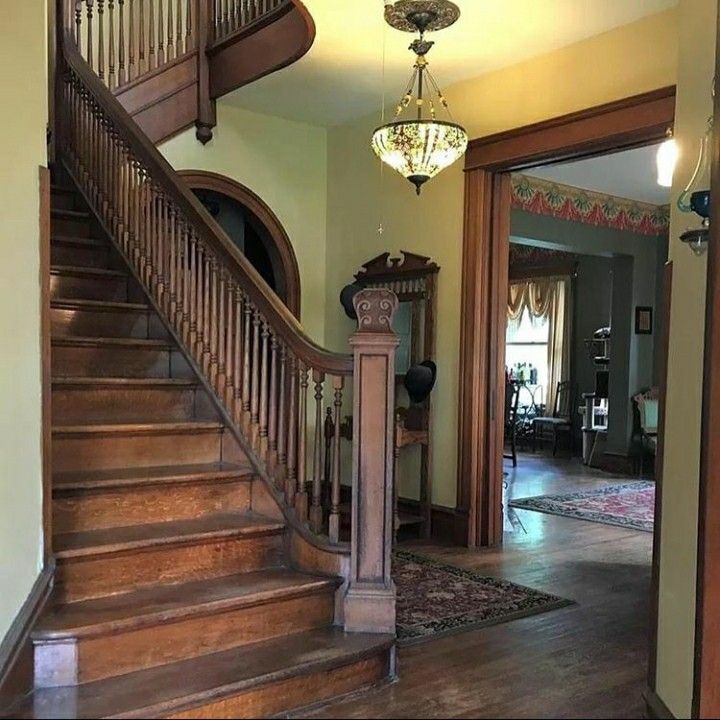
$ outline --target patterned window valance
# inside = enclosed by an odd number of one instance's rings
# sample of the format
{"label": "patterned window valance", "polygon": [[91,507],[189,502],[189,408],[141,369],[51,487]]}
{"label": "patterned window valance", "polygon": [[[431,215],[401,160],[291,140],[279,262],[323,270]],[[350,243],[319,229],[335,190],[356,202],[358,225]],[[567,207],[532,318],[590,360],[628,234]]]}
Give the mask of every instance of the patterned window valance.
{"label": "patterned window valance", "polygon": [[566,220],[633,232],[639,234],[655,236],[665,234],[669,228],[669,206],[659,206],[606,195],[516,173],[512,178],[512,204],[513,208]]}

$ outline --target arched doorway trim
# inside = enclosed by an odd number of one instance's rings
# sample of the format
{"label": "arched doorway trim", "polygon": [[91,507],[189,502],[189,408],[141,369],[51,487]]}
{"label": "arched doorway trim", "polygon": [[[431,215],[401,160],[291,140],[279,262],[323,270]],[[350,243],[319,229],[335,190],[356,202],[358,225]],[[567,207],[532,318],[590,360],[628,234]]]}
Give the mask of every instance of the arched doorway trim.
{"label": "arched doorway trim", "polygon": [[281,265],[285,284],[287,306],[296,318],[300,319],[301,295],[299,268],[295,253],[285,229],[271,208],[254,192],[239,182],[217,173],[206,171],[189,169],[179,171],[179,174],[192,189],[211,190],[232,198],[250,210],[268,230]]}

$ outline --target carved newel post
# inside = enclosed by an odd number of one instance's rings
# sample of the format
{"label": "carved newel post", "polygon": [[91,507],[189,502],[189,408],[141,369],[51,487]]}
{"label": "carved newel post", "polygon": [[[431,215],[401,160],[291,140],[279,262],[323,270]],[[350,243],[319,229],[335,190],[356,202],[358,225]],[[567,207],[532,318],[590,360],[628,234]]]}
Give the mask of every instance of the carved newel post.
{"label": "carved newel post", "polygon": [[353,458],[351,570],[344,610],[345,631],[395,634],[395,588],[391,575],[391,554],[393,535],[393,487],[395,372],[395,353],[399,341],[392,329],[392,321],[398,305],[397,296],[390,289],[363,289],[356,294],[353,301],[358,318],[358,329],[350,340],[354,356],[353,421]]}

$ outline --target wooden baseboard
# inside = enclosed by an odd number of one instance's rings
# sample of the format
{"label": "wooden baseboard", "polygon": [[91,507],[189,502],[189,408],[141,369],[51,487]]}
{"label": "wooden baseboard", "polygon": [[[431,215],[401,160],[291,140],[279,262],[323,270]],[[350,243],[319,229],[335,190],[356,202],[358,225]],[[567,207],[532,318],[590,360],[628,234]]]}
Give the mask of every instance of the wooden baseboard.
{"label": "wooden baseboard", "polygon": [[636,471],[635,468],[633,458],[625,454],[617,453],[604,452],[600,460],[600,469],[606,472],[629,475],[634,475]]}
{"label": "wooden baseboard", "polygon": [[657,693],[649,688],[647,688],[643,694],[646,705],[646,716],[652,720],[675,720],[675,717],[658,695]]}
{"label": "wooden baseboard", "polygon": [[20,698],[32,690],[33,684],[33,658],[31,633],[36,621],[46,602],[52,589],[55,566],[54,561],[50,561],[43,569],[36,580],[28,596],[0,645],[0,715]]}
{"label": "wooden baseboard", "polygon": [[[459,509],[440,505],[432,505],[431,512],[431,536],[433,540],[460,546],[465,546],[467,542],[467,534],[468,522],[467,513]],[[410,513],[417,514],[419,510],[419,501],[400,497],[399,505]]]}

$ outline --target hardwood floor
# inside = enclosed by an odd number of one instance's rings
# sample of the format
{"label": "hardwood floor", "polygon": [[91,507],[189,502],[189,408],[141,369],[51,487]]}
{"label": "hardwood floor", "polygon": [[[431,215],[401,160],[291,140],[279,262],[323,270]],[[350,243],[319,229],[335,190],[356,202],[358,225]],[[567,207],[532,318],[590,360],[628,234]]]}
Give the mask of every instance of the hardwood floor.
{"label": "hardwood floor", "polygon": [[[312,717],[342,718],[641,718],[645,707],[642,697],[646,675],[650,571],[652,534],[524,510],[511,510],[506,520],[504,547],[480,552],[414,542],[412,548],[451,563],[574,599],[576,606],[399,650],[399,682],[374,693],[324,707]],[[517,470],[508,469],[508,498],[599,487],[619,481],[617,477],[584,468],[576,461],[521,454]]]}

